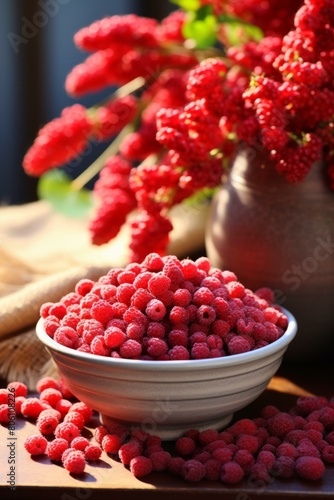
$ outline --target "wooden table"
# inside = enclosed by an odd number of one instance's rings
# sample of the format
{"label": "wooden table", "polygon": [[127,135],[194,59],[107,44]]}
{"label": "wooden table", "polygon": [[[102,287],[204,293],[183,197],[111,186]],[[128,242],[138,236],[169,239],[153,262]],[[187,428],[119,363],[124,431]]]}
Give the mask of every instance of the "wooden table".
{"label": "wooden table", "polygon": [[[23,448],[23,443],[26,436],[36,432],[36,428],[31,422],[18,418],[16,422],[15,440],[9,435],[9,431],[5,426],[0,426],[0,498],[9,499],[42,498],[48,500],[88,500],[120,500],[179,499],[186,500],[213,499],[254,500],[258,498],[273,500],[278,498],[293,499],[300,498],[313,499],[334,498],[334,466],[326,467],[326,472],[322,481],[312,482],[295,479],[291,480],[273,479],[272,484],[253,484],[246,480],[238,485],[227,486],[219,482],[210,482],[205,480],[195,484],[186,482],[167,473],[152,473],[144,478],[137,479],[122,465],[105,454],[97,465],[88,465],[83,477],[73,477],[62,467],[51,463],[45,458],[31,458]],[[295,366],[283,365],[269,387],[255,402],[236,414],[235,418],[247,417],[252,418],[258,416],[261,408],[268,404],[275,404],[282,410],[287,410],[294,405],[298,396],[310,393],[330,397],[334,395],[334,372],[332,363],[315,366]],[[15,490],[11,490],[6,477],[10,470],[8,462],[11,441],[15,460]]]}

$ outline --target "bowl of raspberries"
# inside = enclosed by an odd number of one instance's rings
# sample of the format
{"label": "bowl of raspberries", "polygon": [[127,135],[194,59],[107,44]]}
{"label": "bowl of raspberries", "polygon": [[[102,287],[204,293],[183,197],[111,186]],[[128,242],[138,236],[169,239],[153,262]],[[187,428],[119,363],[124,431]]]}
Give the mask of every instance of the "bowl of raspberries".
{"label": "bowl of raspberries", "polygon": [[234,412],[248,405],[262,393],[281,364],[284,353],[297,332],[297,324],[293,314],[274,303],[274,292],[264,287],[255,291],[246,288],[233,272],[212,267],[208,257],[180,259],[173,255],[161,256],[152,252],[140,263],[131,263],[123,268],[113,268],[96,281],[84,278],[78,281],[72,292],[68,293],[57,302],[47,302],[42,305],[36,329],[37,335],[47,348],[62,378],[76,397],[100,413],[101,421],[106,425],[120,424],[158,434],[164,440],[179,438],[186,429],[223,428],[229,424]]}

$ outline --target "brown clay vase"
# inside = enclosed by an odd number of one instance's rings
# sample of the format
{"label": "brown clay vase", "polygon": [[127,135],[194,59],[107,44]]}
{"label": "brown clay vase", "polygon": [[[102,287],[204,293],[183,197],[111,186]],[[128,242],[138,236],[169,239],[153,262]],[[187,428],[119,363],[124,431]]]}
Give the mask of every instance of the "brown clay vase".
{"label": "brown clay vase", "polygon": [[265,286],[271,287],[275,292],[277,302],[294,314],[298,324],[298,332],[285,355],[286,362],[319,362],[334,358],[334,192],[329,188],[322,163],[314,164],[310,172],[302,182],[290,184],[277,172],[267,156],[257,150],[243,148],[238,154],[233,163],[226,183],[215,196],[208,219],[205,242],[207,255],[213,266],[233,271],[244,285],[253,290]]}

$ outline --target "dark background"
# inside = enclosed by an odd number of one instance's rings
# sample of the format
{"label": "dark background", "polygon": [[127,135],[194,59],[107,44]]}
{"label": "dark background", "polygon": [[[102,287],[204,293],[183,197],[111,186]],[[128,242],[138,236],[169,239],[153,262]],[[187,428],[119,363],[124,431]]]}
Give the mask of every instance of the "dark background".
{"label": "dark background", "polygon": [[[22,169],[22,160],[25,153],[31,145],[39,128],[52,119],[60,115],[63,108],[78,102],[89,107],[99,100],[93,93],[78,101],[67,95],[64,88],[65,78],[74,65],[81,63],[87,55],[76,48],[73,42],[73,35],[80,29],[105,16],[133,13],[155,18],[160,20],[175,7],[167,0],[1,0],[0,20],[0,205],[9,205],[20,204],[36,200],[36,179],[27,176]],[[80,166],[82,171],[106,146],[97,147],[89,158],[84,158]],[[98,96],[103,97],[103,93]]]}

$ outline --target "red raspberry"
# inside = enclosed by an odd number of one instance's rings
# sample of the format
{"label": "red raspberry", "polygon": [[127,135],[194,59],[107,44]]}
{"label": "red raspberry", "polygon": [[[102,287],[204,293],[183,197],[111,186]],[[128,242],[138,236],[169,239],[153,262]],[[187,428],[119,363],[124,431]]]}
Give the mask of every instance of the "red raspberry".
{"label": "red raspberry", "polygon": [[75,474],[80,474],[84,472],[86,466],[86,462],[84,453],[82,451],[71,449],[69,449],[65,457],[63,454],[62,462],[65,469],[69,472]]}
{"label": "red raspberry", "polygon": [[2,403],[4,404],[0,404],[0,423],[2,423],[6,424],[9,422],[9,418],[8,405],[7,403]]}
{"label": "red raspberry", "polygon": [[78,412],[70,410],[65,416],[63,421],[66,422],[73,423],[80,431],[83,430],[83,429],[85,425],[85,420],[82,414]]}
{"label": "red raspberry", "polygon": [[323,475],[325,471],[325,467],[324,464],[320,458],[311,456],[303,456],[298,458],[297,459],[295,465],[295,470],[298,475],[299,476],[304,479],[313,480],[319,480]]}
{"label": "red raspberry", "polygon": [[24,447],[29,454],[32,455],[41,455],[45,453],[47,446],[48,443],[45,437],[39,434],[35,435],[32,435],[26,438],[24,442]]}
{"label": "red raspberry", "polygon": [[113,348],[117,348],[118,347],[125,341],[126,337],[125,333],[119,328],[110,326],[112,327],[107,328],[104,333],[104,341],[107,347]]}
{"label": "red raspberry", "polygon": [[61,327],[58,327],[54,334],[54,340],[60,344],[67,347],[75,349],[78,345],[79,338],[77,332],[72,328],[59,326]]}
{"label": "red raspberry", "polygon": [[17,396],[15,399],[15,411],[17,415],[22,415],[21,411],[21,407],[23,403],[26,399],[25,397],[21,396]]}
{"label": "red raspberry", "polygon": [[266,467],[268,471],[270,471],[274,464],[276,460],[275,454],[269,451],[261,451],[258,453],[257,460],[258,463],[262,463]]}
{"label": "red raspberry", "polygon": [[103,425],[100,425],[96,427],[93,432],[94,437],[98,444],[101,444],[102,442],[103,437],[107,435],[109,432],[108,428],[107,427]]}
{"label": "red raspberry", "polygon": [[192,458],[204,464],[210,459],[211,459],[211,453],[203,449],[204,450],[196,453],[197,452],[195,452]]}
{"label": "red raspberry", "polygon": [[284,442],[278,446],[276,452],[277,457],[283,456],[287,456],[293,459],[295,459],[297,456],[298,455],[296,447],[292,444],[288,442]]}
{"label": "red raspberry", "polygon": [[191,455],[194,451],[196,447],[195,441],[189,437],[183,436],[179,438],[178,438],[175,444],[175,448],[176,452],[180,455]]}
{"label": "red raspberry", "polygon": [[146,334],[148,338],[149,337],[164,338],[166,333],[165,328],[163,324],[158,322],[150,322],[147,328]]}
{"label": "red raspberry", "polygon": [[104,336],[102,335],[97,335],[97,336],[93,338],[91,343],[90,346],[91,352],[96,355],[103,356],[109,356],[110,354],[110,349],[106,346]]}
{"label": "red raspberry", "polygon": [[121,357],[129,359],[134,358],[138,358],[140,355],[142,351],[142,347],[140,343],[139,342],[135,340],[130,339],[126,341],[120,346],[119,350]]}
{"label": "red raspberry", "polygon": [[170,453],[166,452],[168,451],[160,450],[162,451],[157,451],[149,454],[149,457],[152,463],[152,470],[157,471],[162,471],[166,470],[167,466],[168,463],[171,457]]}
{"label": "red raspberry", "polygon": [[54,338],[54,335],[59,326],[59,321],[50,320],[48,318],[44,320],[43,325],[44,328],[46,333],[49,337]]}
{"label": "red raspberry", "polygon": [[90,443],[88,439],[83,436],[80,435],[76,437],[71,441],[71,448],[75,448],[73,449],[84,451]]}
{"label": "red raspberry", "polygon": [[37,419],[37,418],[41,412],[45,409],[45,406],[42,401],[41,401],[37,398],[33,397],[29,397],[22,403],[21,408],[21,412],[24,417],[29,418]]}
{"label": "red raspberry", "polygon": [[234,454],[232,450],[231,449],[226,447],[227,448],[220,448],[216,450],[214,450],[212,455],[214,459],[218,460],[221,464],[225,464],[231,461],[233,457]]}
{"label": "red raspberry", "polygon": [[321,457],[324,462],[328,464],[333,464],[334,462],[334,445],[325,445],[321,451]]}
{"label": "red raspberry", "polygon": [[284,438],[289,432],[294,430],[295,426],[294,422],[292,418],[288,413],[280,412],[269,419],[267,423],[267,427],[269,432],[272,436],[275,436],[280,438]]}
{"label": "red raspberry", "polygon": [[198,435],[198,441],[204,445],[206,445],[215,441],[218,440],[219,434],[217,430],[215,429],[205,429],[207,430],[200,431]]}
{"label": "red raspberry", "polygon": [[174,305],[177,306],[184,307],[188,306],[191,302],[192,298],[192,296],[189,290],[182,288],[184,289],[179,289],[174,292]]}
{"label": "red raspberry", "polygon": [[47,410],[42,412],[41,413],[38,417],[36,423],[36,425],[41,434],[46,435],[48,435],[53,434],[56,428],[59,423],[59,418],[58,418],[54,415],[50,413]]}
{"label": "red raspberry", "polygon": [[237,464],[241,466],[244,472],[248,471],[250,466],[254,464],[255,463],[255,459],[252,453],[251,453],[247,450],[243,449],[239,449],[235,454],[233,458],[233,459]]}
{"label": "red raspberry", "polygon": [[214,299],[214,296],[212,292],[206,287],[199,287],[195,292],[192,299],[194,304],[198,306],[205,305],[211,305]]}
{"label": "red raspberry", "polygon": [[270,483],[271,479],[271,477],[267,468],[266,465],[260,462],[257,462],[250,466],[250,467],[248,472],[253,481],[262,484],[266,483]]}
{"label": "red raspberry", "polygon": [[243,353],[248,352],[251,350],[251,346],[248,340],[244,337],[237,335],[236,335],[232,337],[231,338],[227,344],[228,351],[230,355],[240,354]]}
{"label": "red raspberry", "polygon": [[182,330],[178,330],[174,329],[169,332],[168,337],[168,342],[170,346],[175,346],[177,345],[186,347],[188,343],[188,337],[186,333]]}
{"label": "red raspberry", "polygon": [[298,456],[313,456],[320,457],[320,453],[316,446],[312,444],[312,442],[305,438],[300,441],[296,449],[297,451]]}
{"label": "red raspberry", "polygon": [[154,321],[159,321],[163,319],[166,313],[166,308],[164,304],[160,300],[156,299],[152,299],[147,305],[145,311],[148,317]]}
{"label": "red raspberry", "polygon": [[0,391],[0,404],[7,404],[8,406],[8,399],[9,391],[7,389],[1,388]]}
{"label": "red raspberry", "polygon": [[47,443],[46,453],[50,460],[57,461],[61,461],[64,451],[68,449],[69,448],[69,444],[67,440],[63,438],[56,438]]}
{"label": "red raspberry", "polygon": [[129,441],[129,442],[122,445],[121,446],[118,451],[118,455],[123,465],[129,465],[132,459],[141,455],[141,447],[138,441],[134,440],[133,441]]}
{"label": "red raspberry", "polygon": [[157,338],[149,338],[147,342],[147,353],[154,358],[157,358],[167,353],[168,349],[168,345],[167,344],[164,340]]}
{"label": "red raspberry", "polygon": [[186,360],[190,359],[190,355],[188,350],[186,347],[182,346],[174,346],[173,348],[168,351],[169,359],[172,360]]}
{"label": "red raspberry", "polygon": [[168,290],[170,286],[171,282],[170,278],[160,271],[159,273],[155,274],[149,279],[148,284],[148,289],[152,295],[156,297],[162,294]]}
{"label": "red raspberry", "polygon": [[98,321],[105,325],[112,319],[113,315],[113,309],[112,305],[108,302],[102,299],[95,302],[92,306],[90,310],[92,317],[93,318]]}
{"label": "red raspberry", "polygon": [[221,463],[218,461],[214,459],[209,459],[205,464],[205,478],[210,481],[217,481],[220,479]]}
{"label": "red raspberry", "polygon": [[57,425],[54,434],[56,438],[62,438],[66,439],[69,443],[76,437],[80,435],[80,430],[73,424],[69,422],[62,422]]}
{"label": "red raspberry", "polygon": [[55,408],[56,404],[62,399],[62,393],[57,389],[52,388],[48,388],[43,390],[40,394],[40,401],[44,401],[54,408]]}
{"label": "red raspberry", "polygon": [[204,464],[203,464],[197,460],[193,459],[188,459],[190,460],[185,461],[183,465],[182,466],[182,476],[186,481],[193,482],[198,482],[202,479],[204,478],[206,471]]}
{"label": "red raspberry", "polygon": [[175,475],[181,476],[182,474],[182,469],[185,462],[185,461],[186,460],[181,457],[171,457],[169,461],[168,460],[167,469],[168,471]]}
{"label": "red raspberry", "polygon": [[257,428],[256,424],[250,419],[246,418],[242,419],[240,419],[234,423],[234,424],[229,427],[228,431],[235,437],[239,436],[241,434],[248,435],[252,435],[254,436],[256,434]]}
{"label": "red raspberry", "polygon": [[62,419],[66,415],[72,406],[72,402],[66,399],[61,399],[56,405],[55,409],[60,412]]}
{"label": "red raspberry", "polygon": [[222,482],[229,484],[232,484],[240,482],[243,478],[244,476],[244,472],[242,468],[238,463],[234,462],[228,462],[224,464],[223,463],[221,471],[221,475],[220,477]]}
{"label": "red raspberry", "polygon": [[117,287],[116,298],[119,302],[126,303],[124,304],[130,305],[132,297],[136,290],[134,286],[135,285],[133,285],[129,283],[122,283]]}
{"label": "red raspberry", "polygon": [[107,453],[114,454],[118,453],[119,450],[122,445],[122,440],[120,436],[115,434],[107,434],[102,437],[101,444],[103,450]]}
{"label": "red raspberry", "polygon": [[254,454],[258,449],[259,447],[259,442],[256,436],[241,434],[237,439],[236,444],[239,449],[244,449],[249,451],[249,452]]}
{"label": "red raspberry", "polygon": [[7,386],[7,390],[8,390],[12,393],[14,392],[16,397],[17,397],[21,396],[26,397],[28,393],[28,389],[26,385],[22,382],[16,381],[12,381],[14,382],[10,382]]}
{"label": "red raspberry", "polygon": [[100,459],[102,452],[101,448],[97,445],[89,444],[85,449],[84,451],[85,459],[90,462],[92,461],[96,461]]}
{"label": "red raspberry", "polygon": [[210,350],[208,346],[205,342],[195,342],[191,349],[191,358],[194,359],[207,359],[209,356]]}
{"label": "red raspberry", "polygon": [[129,467],[130,465],[130,470],[135,477],[142,477],[148,475],[153,470],[152,466],[152,462],[150,458],[142,456],[136,456],[130,460]]}
{"label": "red raspberry", "polygon": [[94,414],[94,410],[86,404],[82,402],[78,401],[80,402],[73,403],[70,409],[71,412],[75,412],[79,413],[83,416],[85,424],[88,424],[91,420]]}
{"label": "red raspberry", "polygon": [[49,316],[54,316],[59,319],[61,319],[66,315],[67,311],[66,307],[63,303],[59,302],[58,303],[54,303],[54,304],[50,306],[49,311]]}
{"label": "red raspberry", "polygon": [[155,297],[146,289],[140,288],[136,290],[131,299],[131,306],[135,307],[141,311],[145,311],[147,304]]}
{"label": "red raspberry", "polygon": [[268,419],[279,413],[280,411],[278,408],[273,405],[266,405],[261,411],[261,417],[267,420]]}
{"label": "red raspberry", "polygon": [[129,269],[128,269],[121,272],[117,275],[117,280],[120,285],[125,284],[133,284],[134,281],[137,275],[137,273],[133,272]]}
{"label": "red raspberry", "polygon": [[295,461],[294,459],[290,457],[285,455],[280,455],[276,460],[272,467],[272,474],[276,477],[280,477],[286,479],[292,477],[293,477],[294,473],[295,465]]}
{"label": "red raspberry", "polygon": [[80,295],[83,296],[87,295],[92,289],[95,283],[93,282],[95,281],[86,278],[82,278],[84,279],[79,280],[75,286],[75,292]]}

